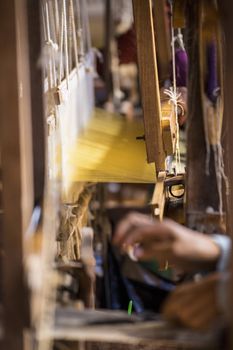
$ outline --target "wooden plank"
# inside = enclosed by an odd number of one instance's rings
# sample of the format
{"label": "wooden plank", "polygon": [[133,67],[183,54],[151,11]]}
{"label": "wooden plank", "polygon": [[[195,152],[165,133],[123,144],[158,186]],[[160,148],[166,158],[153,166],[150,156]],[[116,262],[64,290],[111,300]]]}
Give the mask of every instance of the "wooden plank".
{"label": "wooden plank", "polygon": [[162,113],[162,117],[161,121],[162,127],[162,133],[164,149],[166,156],[175,154],[176,140],[177,133],[176,132],[177,128],[176,123],[176,118],[175,114],[174,105],[170,103],[169,102],[168,100],[164,100],[161,105]]}
{"label": "wooden plank", "polygon": [[[210,332],[194,332],[191,330],[173,327],[165,321],[157,317],[157,319],[152,321],[140,320],[138,315],[132,317],[131,322],[126,322],[127,314],[121,311],[105,311],[95,310],[90,311],[86,310],[86,316],[81,311],[81,315],[76,309],[57,309],[55,315],[55,324],[53,329],[48,330],[48,332],[42,332],[37,336],[41,340],[45,340],[49,338],[56,340],[99,342],[112,344],[111,350],[125,345],[127,349],[133,346],[136,348],[140,345],[142,350],[150,345],[152,349],[169,349],[171,346],[174,349],[206,349],[218,349],[218,342],[215,335]],[[106,316],[101,314],[102,312],[106,313]],[[138,321],[134,321],[138,316]],[[118,323],[117,320],[123,319]],[[97,318],[97,323],[94,322]]]}
{"label": "wooden plank", "polygon": [[26,0],[15,0],[16,24],[16,44],[18,87],[19,122],[20,142],[21,181],[22,191],[21,199],[23,232],[26,232],[28,226],[30,221],[33,208],[34,197],[33,174],[32,138],[31,107],[30,75],[29,66],[29,49],[28,36],[27,15]]}
{"label": "wooden plank", "polygon": [[164,172],[159,172],[152,199],[151,204],[151,205],[153,209],[153,213],[154,217],[162,221],[164,213],[165,199],[165,184],[166,172],[162,171]]}
{"label": "wooden plank", "polygon": [[34,202],[37,203],[43,199],[45,168],[45,144],[44,133],[45,129],[44,120],[43,101],[42,70],[39,61],[41,53],[41,34],[40,11],[40,1],[27,0],[28,31],[29,51],[30,86],[31,88],[31,113],[32,119],[33,163],[34,189]]}
{"label": "wooden plank", "polygon": [[166,5],[164,0],[153,0],[154,10],[154,22],[155,34],[157,54],[159,73],[159,79],[163,84],[166,80],[171,78],[171,41],[169,24],[169,20],[168,16],[166,12]]}
{"label": "wooden plank", "polygon": [[30,164],[30,160],[27,164],[27,155],[30,159],[30,147],[27,141],[30,134],[29,101],[28,97],[29,91],[29,85],[27,79],[27,53],[25,43],[27,39],[25,23],[25,4],[23,0],[0,1],[0,48],[1,58],[0,73],[1,77],[0,92],[0,140],[2,156],[2,178],[3,186],[2,199],[4,212],[2,226],[2,240],[4,252],[3,264],[3,283],[4,333],[3,348],[10,350],[16,349],[19,350],[23,349],[23,332],[26,321],[25,302],[27,297],[25,291],[23,273],[23,244],[22,240],[23,232],[23,227],[26,227],[31,208],[32,198],[31,199]]}
{"label": "wooden plank", "polygon": [[173,10],[173,27],[176,28],[184,28],[186,24],[185,19],[185,18],[186,0],[176,0],[174,1]]}
{"label": "wooden plank", "polygon": [[145,137],[148,162],[155,162],[157,172],[165,169],[165,155],[163,147],[161,123],[161,112],[159,88],[157,66],[155,40],[152,10],[152,0],[133,0],[133,4],[135,27],[137,43],[138,60],[141,92],[144,116]]}

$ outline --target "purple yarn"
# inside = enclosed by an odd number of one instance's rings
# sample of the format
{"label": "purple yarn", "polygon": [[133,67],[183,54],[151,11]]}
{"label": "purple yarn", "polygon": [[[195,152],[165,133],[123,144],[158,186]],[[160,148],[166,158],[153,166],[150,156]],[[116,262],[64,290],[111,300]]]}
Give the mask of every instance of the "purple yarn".
{"label": "purple yarn", "polygon": [[207,62],[207,73],[205,87],[206,93],[208,97],[213,103],[216,102],[216,89],[218,88],[217,69],[217,51],[216,44],[213,42],[207,45],[207,58],[206,56]]}
{"label": "purple yarn", "polygon": [[180,49],[176,49],[175,53],[176,71],[176,85],[179,87],[183,87],[187,86],[187,82],[188,64],[188,58],[187,54],[185,50],[178,48]]}
{"label": "purple yarn", "polygon": [[[217,50],[215,42],[211,42],[207,47],[206,61],[207,65],[207,72],[205,80],[205,91],[209,99],[215,104],[217,98],[216,91],[219,86],[218,82],[217,69]],[[188,62],[188,57],[186,51],[178,47],[175,52],[176,68],[176,84],[178,87],[187,86]]]}

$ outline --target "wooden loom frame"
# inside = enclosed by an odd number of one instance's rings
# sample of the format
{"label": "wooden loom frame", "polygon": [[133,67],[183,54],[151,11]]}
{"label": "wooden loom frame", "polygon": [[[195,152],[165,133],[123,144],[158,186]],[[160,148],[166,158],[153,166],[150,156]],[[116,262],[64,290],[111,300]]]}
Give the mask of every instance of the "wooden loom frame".
{"label": "wooden loom frame", "polygon": [[[16,273],[23,270],[22,263],[22,234],[21,229],[22,221],[21,204],[16,198],[21,196],[21,164],[20,160],[22,155],[19,151],[20,140],[19,119],[20,115],[19,106],[19,93],[17,89],[17,84],[12,84],[12,80],[16,79],[18,70],[17,63],[16,40],[15,31],[16,9],[15,0],[9,0],[6,2],[1,2],[0,8],[1,20],[0,25],[2,29],[0,32],[1,37],[0,44],[0,50],[6,54],[1,56],[0,112],[1,130],[1,148],[3,155],[2,163],[4,172],[3,181],[6,187],[3,196],[5,214],[3,223],[4,247],[10,255],[3,267],[4,279],[4,289],[10,291],[5,301],[7,309],[7,330],[5,342],[8,350],[22,349],[22,334],[25,323],[21,321],[22,315],[20,312],[24,313],[22,306],[24,288],[22,279],[22,275]],[[225,115],[229,123],[228,146],[232,149],[233,147],[231,133],[233,126],[231,115],[233,109],[231,91],[233,76],[233,71],[231,64],[233,59],[232,38],[233,22],[232,24],[233,8],[233,4],[227,0],[223,0],[222,6],[227,16],[227,20],[223,22],[226,36],[227,46],[227,51],[226,60],[228,71],[226,77],[226,100]],[[233,216],[229,214],[229,230],[233,232]],[[21,10],[25,11],[25,2],[21,0],[16,0]],[[231,162],[229,176],[231,185],[233,182],[233,171]],[[231,191],[230,202],[231,213],[233,207],[233,196]],[[11,104],[7,103],[9,95],[11,98]],[[19,317],[15,318],[15,310],[17,310]],[[13,135],[10,139],[6,138],[9,134]],[[6,31],[11,37],[6,38]],[[19,266],[17,272],[15,266]],[[13,124],[8,121],[13,121]]]}
{"label": "wooden loom frame", "polygon": [[148,162],[154,162],[156,166],[157,172],[165,170],[165,155],[162,137],[162,127],[161,123],[162,117],[159,89],[155,39],[154,26],[152,12],[152,0],[133,0],[134,17],[137,42],[138,60],[142,100],[144,116],[145,139],[146,143]]}
{"label": "wooden loom frame", "polygon": [[[161,220],[163,216],[165,201],[166,157],[175,153],[175,146],[177,134],[176,131],[176,118],[174,105],[167,103],[161,103],[157,62],[157,50],[159,53],[159,57],[162,61],[162,78],[169,78],[169,71],[171,54],[169,50],[168,36],[166,31],[164,5],[162,1],[142,0],[132,0],[133,4],[134,19],[137,43],[138,62],[141,94],[142,98],[144,124],[147,159],[149,163],[155,163],[157,177],[157,181],[152,200],[153,215]],[[164,47],[160,42],[158,45],[159,50],[156,49],[156,39],[161,39],[165,34]],[[161,13],[160,19],[158,23],[155,14],[153,14],[153,10]]]}

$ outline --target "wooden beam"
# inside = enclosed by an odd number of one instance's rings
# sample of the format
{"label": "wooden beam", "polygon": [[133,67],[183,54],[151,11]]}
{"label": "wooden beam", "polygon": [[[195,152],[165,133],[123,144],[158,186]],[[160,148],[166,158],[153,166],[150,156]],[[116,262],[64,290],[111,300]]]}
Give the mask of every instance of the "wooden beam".
{"label": "wooden beam", "polygon": [[164,171],[158,173],[157,181],[155,187],[152,199],[151,204],[153,211],[153,216],[161,221],[163,220],[165,203],[165,186],[166,172]]}
{"label": "wooden beam", "polygon": [[4,253],[2,264],[3,282],[4,339],[2,348],[10,350],[15,349],[19,350],[23,349],[23,334],[26,323],[26,310],[25,306],[27,297],[24,284],[23,253],[23,232],[27,226],[31,211],[33,199],[32,178],[30,112],[29,81],[28,77],[26,9],[24,0],[0,1],[0,52],[1,56],[0,73],[1,77],[0,88],[0,146],[2,157],[2,181],[3,185],[2,200],[4,213],[2,223],[2,241]]}
{"label": "wooden beam", "polygon": [[[228,162],[228,176],[230,187],[230,194],[228,203],[229,203],[227,210],[227,222],[228,232],[231,236],[232,240],[233,238],[233,169],[233,163],[231,155],[229,151],[233,149],[233,137],[232,139],[233,131],[233,121],[232,117],[233,105],[232,92],[233,72],[233,68],[232,64],[233,60],[233,47],[232,43],[233,23],[232,19],[233,17],[233,2],[226,0],[219,0],[218,3],[219,5],[222,23],[222,27],[224,35],[224,77],[224,116],[226,128],[226,150],[228,153],[225,158]],[[230,289],[228,294],[229,298],[227,302],[229,312],[230,324],[229,332],[230,340],[230,344],[229,349],[233,349],[233,259],[231,259],[231,284]]]}
{"label": "wooden beam", "polygon": [[133,4],[135,27],[137,43],[138,61],[141,93],[143,106],[144,118],[145,136],[148,162],[155,162],[157,172],[161,171],[165,169],[165,155],[163,147],[161,121],[161,113],[160,98],[158,77],[156,53],[155,38],[152,11],[152,0],[133,0]]}
{"label": "wooden beam", "polygon": [[[34,203],[33,165],[33,153],[32,128],[31,105],[30,69],[29,66],[29,51],[27,7],[26,0],[15,0],[16,24],[16,52],[17,66],[18,88],[19,121],[20,143],[21,180],[22,190],[21,202],[22,208],[22,214],[23,232],[26,232],[28,226],[30,221]],[[35,80],[32,84],[36,84]]]}
{"label": "wooden beam", "polygon": [[185,28],[186,23],[185,20],[185,15],[186,1],[188,0],[174,0],[173,5],[173,19],[172,17],[173,23],[173,27],[176,28]]}
{"label": "wooden beam", "polygon": [[159,73],[159,79],[163,84],[166,80],[171,78],[171,40],[169,24],[169,20],[168,16],[166,12],[166,5],[164,0],[153,0],[154,10],[154,19],[155,37],[157,45],[157,53]]}
{"label": "wooden beam", "polygon": [[214,161],[214,155],[212,149],[210,156],[210,173],[208,176],[205,171],[206,167],[206,159],[207,155],[204,128],[204,121],[202,102],[202,98],[200,86],[200,75],[199,38],[197,34],[200,19],[199,12],[199,1],[194,1],[190,0],[188,3],[187,20],[187,36],[189,63],[188,82],[188,108],[187,131],[187,180],[186,184],[187,204],[186,209],[188,226],[202,231],[204,225],[208,232],[207,227],[202,223],[205,218],[207,206],[213,208],[215,212],[218,212],[218,205],[219,201],[216,180]]}
{"label": "wooden beam", "polygon": [[42,52],[41,25],[40,19],[41,15],[40,1],[27,0],[28,33],[29,49],[29,62],[30,76],[31,98],[31,114],[32,120],[33,164],[34,186],[34,202],[37,203],[42,201],[44,188],[45,164],[45,132],[43,104],[42,70],[39,61]]}

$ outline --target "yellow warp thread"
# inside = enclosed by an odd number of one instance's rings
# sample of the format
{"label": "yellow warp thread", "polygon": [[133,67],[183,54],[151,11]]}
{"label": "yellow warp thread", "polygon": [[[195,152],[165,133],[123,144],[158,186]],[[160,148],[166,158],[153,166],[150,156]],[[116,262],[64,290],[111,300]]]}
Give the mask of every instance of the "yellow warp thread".
{"label": "yellow warp thread", "polygon": [[63,170],[63,179],[68,187],[72,185],[72,183],[81,181],[96,182],[155,183],[155,164],[147,164],[146,155],[145,142],[141,140],[136,140],[136,137],[144,134],[143,121],[139,120],[128,121],[119,115],[114,114],[110,114],[102,110],[96,109],[84,132],[79,136],[77,140],[66,152],[66,157],[65,166]]}

